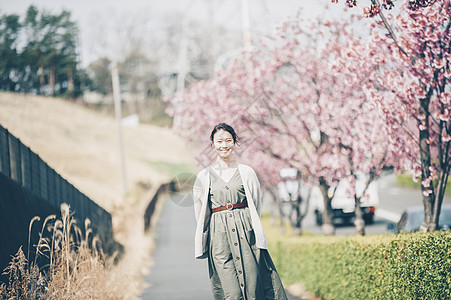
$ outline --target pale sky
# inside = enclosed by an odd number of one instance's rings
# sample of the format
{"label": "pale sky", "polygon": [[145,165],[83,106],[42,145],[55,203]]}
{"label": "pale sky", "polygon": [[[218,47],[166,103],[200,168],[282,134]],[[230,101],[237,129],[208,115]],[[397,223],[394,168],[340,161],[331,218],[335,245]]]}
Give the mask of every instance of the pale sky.
{"label": "pale sky", "polygon": [[[106,11],[118,14],[131,11],[149,12],[149,18],[156,15],[167,16],[178,16],[184,13],[191,19],[202,21],[208,21],[209,2],[213,4],[215,22],[238,29],[242,28],[241,0],[134,0],[0,0],[0,13],[24,15],[29,5],[33,4],[39,8],[49,10],[53,13],[58,13],[63,9],[71,11],[73,19],[79,24],[81,45],[81,57],[83,66],[93,59],[88,48],[89,34],[93,18]],[[299,8],[303,8],[303,17],[308,18],[313,17],[319,14],[326,14],[325,16],[332,14],[336,16],[342,14],[341,9],[325,12],[322,6],[326,3],[330,3],[330,0],[249,0],[250,27],[264,24],[270,30],[291,16],[295,16]]]}

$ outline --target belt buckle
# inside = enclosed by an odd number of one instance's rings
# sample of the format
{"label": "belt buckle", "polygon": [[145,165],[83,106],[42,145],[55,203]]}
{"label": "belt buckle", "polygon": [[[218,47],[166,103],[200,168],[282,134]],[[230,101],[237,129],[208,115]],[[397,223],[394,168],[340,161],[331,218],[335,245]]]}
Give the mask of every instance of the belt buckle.
{"label": "belt buckle", "polygon": [[226,210],[232,210],[233,208],[233,204],[229,203],[227,204],[226,205]]}

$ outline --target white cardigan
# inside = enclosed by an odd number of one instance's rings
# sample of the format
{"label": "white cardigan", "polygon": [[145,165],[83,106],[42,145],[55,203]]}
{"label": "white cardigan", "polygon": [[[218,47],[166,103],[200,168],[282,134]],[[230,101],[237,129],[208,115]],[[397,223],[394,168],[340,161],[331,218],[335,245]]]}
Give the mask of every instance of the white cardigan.
{"label": "white cardigan", "polygon": [[[197,223],[195,235],[195,258],[201,259],[207,257],[208,246],[207,241],[209,233],[211,211],[208,204],[210,183],[210,168],[208,167],[198,173],[193,189],[194,210]],[[238,163],[238,169],[242,179],[250,214],[251,220],[255,235],[256,241],[256,246],[261,249],[267,249],[267,243],[266,238],[260,218],[261,200],[261,196],[260,185],[255,171],[250,167],[244,164]]]}

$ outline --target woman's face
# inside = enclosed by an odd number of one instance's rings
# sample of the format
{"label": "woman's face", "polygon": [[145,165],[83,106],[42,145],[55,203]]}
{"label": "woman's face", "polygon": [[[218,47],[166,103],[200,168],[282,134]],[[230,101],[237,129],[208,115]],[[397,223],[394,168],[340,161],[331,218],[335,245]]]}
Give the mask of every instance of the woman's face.
{"label": "woman's face", "polygon": [[222,130],[218,130],[214,135],[213,139],[213,143],[212,143],[216,152],[218,156],[224,159],[231,157],[233,150],[234,152],[235,144],[232,136],[228,131]]}

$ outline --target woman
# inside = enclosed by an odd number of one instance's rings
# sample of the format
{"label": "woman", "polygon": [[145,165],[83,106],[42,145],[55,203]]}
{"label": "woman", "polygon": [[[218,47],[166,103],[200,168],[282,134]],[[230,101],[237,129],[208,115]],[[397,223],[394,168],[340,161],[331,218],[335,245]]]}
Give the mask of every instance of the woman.
{"label": "woman", "polygon": [[195,238],[195,258],[208,258],[210,281],[213,294],[215,299],[287,299],[282,283],[267,250],[267,244],[265,234],[260,220],[261,196],[259,181],[253,169],[246,165],[238,163],[234,160],[233,154],[235,147],[239,142],[236,133],[232,127],[222,122],[215,126],[210,136],[211,144],[217,155],[215,163],[199,172],[193,189],[194,207],[197,224]]}

